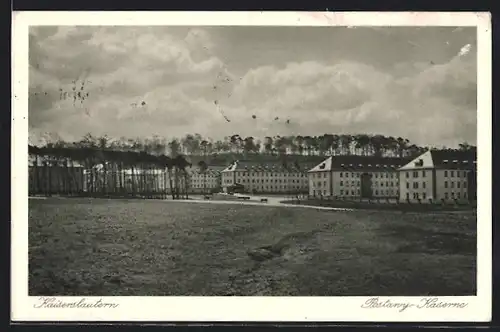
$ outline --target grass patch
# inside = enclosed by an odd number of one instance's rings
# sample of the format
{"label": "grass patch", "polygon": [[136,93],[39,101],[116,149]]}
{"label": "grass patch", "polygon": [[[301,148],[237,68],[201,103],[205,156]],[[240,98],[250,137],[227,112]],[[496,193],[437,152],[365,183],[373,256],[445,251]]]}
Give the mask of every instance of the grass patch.
{"label": "grass patch", "polygon": [[[29,201],[29,294],[33,296],[45,295],[146,296],[187,295],[268,295],[275,296],[298,295],[347,295],[351,296],[386,295],[473,295],[476,291],[476,213],[446,214],[426,214],[371,211],[337,212],[283,207],[206,204],[171,202],[106,199],[47,199]],[[255,261],[248,252],[259,248],[274,253],[267,259]]]}
{"label": "grass patch", "polygon": [[398,203],[397,201],[393,200],[388,203],[383,201],[379,202],[373,201],[371,203],[367,201],[349,200],[313,199],[304,199],[299,201],[295,199],[291,200],[285,200],[280,203],[288,204],[325,207],[340,208],[371,210],[394,211],[415,212],[431,212],[476,211],[476,204],[467,204],[463,203],[459,204],[445,203],[447,204],[439,203],[434,203],[430,204],[425,202],[421,203]]}

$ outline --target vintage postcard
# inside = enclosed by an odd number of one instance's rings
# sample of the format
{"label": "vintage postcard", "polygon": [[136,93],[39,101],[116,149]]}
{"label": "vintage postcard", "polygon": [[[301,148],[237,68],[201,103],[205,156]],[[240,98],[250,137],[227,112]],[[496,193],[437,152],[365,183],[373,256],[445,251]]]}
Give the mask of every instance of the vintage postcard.
{"label": "vintage postcard", "polygon": [[302,322],[369,321],[392,322],[485,322],[491,319],[492,259],[491,224],[491,29],[489,13],[249,12],[17,12],[13,14],[12,177],[12,321],[53,321]]}

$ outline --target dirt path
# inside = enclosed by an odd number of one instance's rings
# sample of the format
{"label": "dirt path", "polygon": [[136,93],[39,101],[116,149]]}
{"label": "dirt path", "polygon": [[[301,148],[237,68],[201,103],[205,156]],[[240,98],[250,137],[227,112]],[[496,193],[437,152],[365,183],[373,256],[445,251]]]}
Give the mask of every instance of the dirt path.
{"label": "dirt path", "polygon": [[239,201],[235,200],[228,201],[222,200],[205,200],[199,199],[181,200],[164,200],[164,202],[182,202],[191,203],[214,204],[239,205],[268,206],[279,207],[302,208],[306,208],[320,210],[343,211],[354,211],[353,209],[343,208],[326,207],[316,206],[303,205],[289,204],[281,203],[281,198],[272,197],[268,198],[268,202],[266,203],[260,202],[260,196],[258,201],[252,199],[244,201],[244,200]]}

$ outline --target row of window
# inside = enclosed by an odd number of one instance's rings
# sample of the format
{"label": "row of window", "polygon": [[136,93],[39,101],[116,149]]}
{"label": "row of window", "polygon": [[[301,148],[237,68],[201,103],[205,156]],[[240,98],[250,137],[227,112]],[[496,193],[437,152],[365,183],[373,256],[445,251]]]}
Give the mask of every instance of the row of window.
{"label": "row of window", "polygon": [[217,179],[212,179],[206,178],[208,179],[189,179],[193,182],[218,182]]}
{"label": "row of window", "polygon": [[[397,196],[399,195],[399,191],[389,190],[375,190],[374,193],[375,196],[385,195],[388,196]],[[360,196],[360,191],[359,189],[355,190],[346,190],[340,189],[340,194],[341,196],[346,195],[351,195],[355,196],[356,195]],[[313,190],[313,195],[320,194],[327,195],[327,190]]]}
{"label": "row of window", "polygon": [[[458,192],[458,193],[451,192],[451,198],[456,198],[458,199],[465,198],[463,199],[467,198],[467,193],[462,193]],[[413,199],[426,199],[426,194],[425,192],[421,193],[421,196],[418,192],[414,192],[413,195]],[[445,199],[449,199],[450,197],[449,193],[445,191],[444,195]],[[409,199],[410,197],[410,193],[406,193],[406,198]]]}
{"label": "row of window", "polygon": [[[386,172],[382,173],[366,173],[373,176],[376,178],[394,178],[395,174],[394,172]],[[340,177],[349,177],[349,175],[350,173],[352,178],[356,177],[358,178],[360,177],[360,173],[352,173],[344,172],[346,173],[340,172]]]}
{"label": "row of window", "polygon": [[[466,192],[462,193],[458,192],[457,193],[451,192],[451,198],[454,199],[454,198],[461,199],[461,197],[466,198],[467,198],[467,194]],[[444,193],[445,199],[448,199],[449,197],[449,193],[447,192]]]}
{"label": "row of window", "polygon": [[204,186],[203,184],[192,184],[191,187],[194,188],[213,188],[218,186],[213,184],[212,185],[208,185],[208,184]]}
{"label": "row of window", "polygon": [[[273,179],[251,179],[251,182],[250,179],[241,179],[241,182],[244,183],[266,183],[270,182],[273,183]],[[287,183],[285,182],[292,183],[300,183],[301,181],[297,179],[298,180],[292,179],[288,179],[288,181],[284,179],[274,179],[274,183]],[[304,179],[303,184],[307,184],[307,180],[305,180]]]}
{"label": "row of window", "polygon": [[[419,171],[413,171],[413,178],[418,178]],[[420,172],[422,173],[422,177],[426,177],[426,172],[427,171],[423,170]],[[410,172],[406,172],[406,178],[409,178],[410,176]]]}
{"label": "row of window", "polygon": [[[419,183],[417,182],[413,182],[412,184],[412,188],[415,189],[419,189]],[[426,188],[426,182],[422,182],[422,184],[421,188],[424,189]],[[410,188],[410,184],[408,181],[406,184],[406,188],[408,189]]]}
{"label": "row of window", "polygon": [[[352,182],[346,181],[340,181],[339,184],[341,186],[349,187],[350,186],[354,187],[357,186],[359,187],[360,185],[360,181],[350,181]],[[378,187],[380,183],[380,187],[384,187],[384,183],[386,187],[392,187],[394,186],[394,182],[385,181],[387,182],[383,183],[385,182],[375,182],[373,183],[374,187]],[[314,183],[312,184],[316,184],[317,187],[321,187],[322,185],[321,181],[316,183]],[[326,188],[327,185],[327,181],[324,181],[323,183]],[[408,189],[408,185],[407,183],[407,187]]]}
{"label": "row of window", "polygon": [[305,188],[295,185],[291,186],[282,186],[284,185],[278,186],[263,186],[261,185],[255,186],[249,185],[251,186],[245,186],[246,188],[260,190],[262,191],[265,190],[275,191],[278,190],[286,191],[303,189]]}
{"label": "row of window", "polygon": [[[426,199],[426,197],[427,197],[425,192],[424,191],[421,195],[417,192],[414,192],[413,195],[413,199]],[[409,199],[410,199],[410,194],[408,193],[406,193],[406,198]]]}
{"label": "row of window", "polygon": [[[252,176],[252,177],[256,176],[267,177],[280,177],[278,176],[287,177],[304,177],[306,176],[302,173],[279,173],[259,172],[235,172],[236,177],[237,176]],[[234,174],[229,174],[230,177]]]}
{"label": "row of window", "polygon": [[[463,177],[467,177],[467,171],[461,171],[457,170],[456,173],[456,177],[461,177],[461,174],[463,174]],[[450,172],[449,170],[449,177],[455,177],[455,171],[451,170]],[[444,172],[444,177],[448,177],[448,172],[446,169]]]}
{"label": "row of window", "polygon": [[[445,170],[444,173],[444,177],[448,177],[449,174],[451,178],[452,177],[455,177],[455,173],[457,178],[462,176],[465,177],[467,176],[467,171],[458,171],[460,170],[454,171],[452,170],[448,172],[448,170]],[[419,176],[419,172],[421,172],[421,176],[424,177],[426,177],[426,171],[424,170],[420,171],[413,171],[413,178],[418,178]],[[406,174],[406,178],[409,178],[410,176],[410,172],[407,171]]]}
{"label": "row of window", "polygon": [[[455,182],[450,182],[450,188],[455,188]],[[456,182],[456,188],[461,188],[461,182]],[[463,182],[462,188],[467,188],[467,182]],[[448,181],[445,181],[444,184],[444,188],[448,188]]]}

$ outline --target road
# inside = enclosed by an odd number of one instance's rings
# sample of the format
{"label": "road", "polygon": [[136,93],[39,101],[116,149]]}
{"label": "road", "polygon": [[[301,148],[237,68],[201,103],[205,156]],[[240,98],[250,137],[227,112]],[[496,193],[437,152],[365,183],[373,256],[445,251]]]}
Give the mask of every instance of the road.
{"label": "road", "polygon": [[[232,197],[243,196],[251,198],[248,200],[239,200],[235,199],[231,200],[224,200],[212,199],[206,200],[201,196],[192,196],[193,199],[185,200],[181,199],[177,200],[163,200],[166,202],[179,202],[194,203],[215,204],[238,205],[268,206],[274,206],[296,208],[307,208],[319,210],[346,211],[354,211],[353,209],[328,207],[317,206],[301,205],[280,203],[282,201],[291,199],[289,197],[263,196],[241,195],[236,194]],[[268,202],[266,203],[259,201],[264,198],[268,198]]]}

